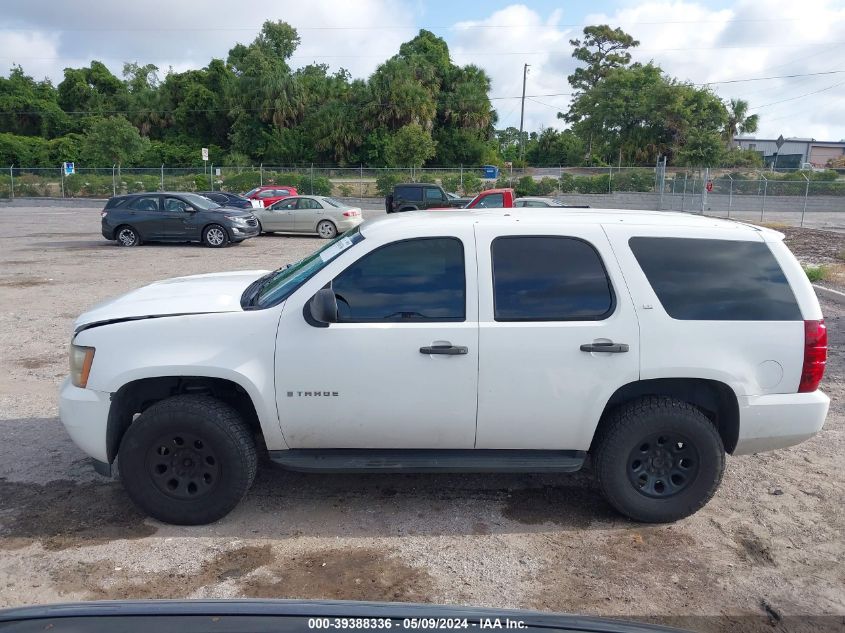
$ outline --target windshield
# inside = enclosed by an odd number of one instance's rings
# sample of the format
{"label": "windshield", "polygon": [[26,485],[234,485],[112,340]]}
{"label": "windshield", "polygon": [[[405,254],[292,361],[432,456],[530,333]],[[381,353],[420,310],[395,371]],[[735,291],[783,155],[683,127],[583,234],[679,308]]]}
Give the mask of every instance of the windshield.
{"label": "windshield", "polygon": [[203,210],[210,210],[222,208],[219,204],[201,195],[190,193],[184,193],[186,194],[181,194],[184,199],[196,208]]}
{"label": "windshield", "polygon": [[260,190],[261,187],[256,187],[243,194],[244,197],[249,197],[253,195]]}
{"label": "windshield", "polygon": [[268,275],[257,289],[250,304],[256,308],[265,308],[276,305],[285,299],[298,287],[344,251],[363,240],[358,226],[329,242],[321,248],[299,261]]}

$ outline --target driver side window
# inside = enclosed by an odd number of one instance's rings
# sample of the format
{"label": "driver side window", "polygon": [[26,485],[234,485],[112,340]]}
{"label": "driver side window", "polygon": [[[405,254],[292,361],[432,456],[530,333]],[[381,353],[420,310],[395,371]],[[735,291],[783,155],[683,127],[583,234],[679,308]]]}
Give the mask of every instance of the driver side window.
{"label": "driver side window", "polygon": [[187,206],[185,202],[177,198],[167,197],[169,198],[165,198],[164,207],[166,211],[173,212],[184,212]]}
{"label": "driver side window", "polygon": [[297,204],[297,199],[291,200],[285,200],[275,203],[270,207],[274,210],[290,210],[295,209]]}
{"label": "driver side window", "polygon": [[466,289],[463,244],[458,238],[450,237],[413,239],[395,242],[379,248],[360,259],[334,279],[332,286],[337,298],[339,322],[415,322],[465,321]]}

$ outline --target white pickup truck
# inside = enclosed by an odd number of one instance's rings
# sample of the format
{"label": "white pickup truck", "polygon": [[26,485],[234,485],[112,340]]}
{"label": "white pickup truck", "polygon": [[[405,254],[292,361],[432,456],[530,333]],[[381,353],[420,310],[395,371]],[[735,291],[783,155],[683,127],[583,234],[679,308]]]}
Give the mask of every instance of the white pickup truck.
{"label": "white pickup truck", "polygon": [[726,456],[776,449],[803,441],[822,429],[830,401],[818,388],[825,367],[827,338],[819,303],[805,275],[777,232],[728,221],[667,212],[501,210],[412,212],[366,222],[297,263],[274,271],[245,271],[177,278],[155,283],[96,306],[77,320],[70,350],[71,375],[61,388],[61,418],[72,439],[94,459],[98,472],[111,473],[114,460],[130,497],[147,513],[168,523],[201,524],[224,517],[248,491],[256,472],[256,446],[266,446],[271,459],[290,469],[318,471],[576,471],[590,454],[597,479],[610,504],[636,521],[665,522],[688,516],[706,504],[720,484]]}

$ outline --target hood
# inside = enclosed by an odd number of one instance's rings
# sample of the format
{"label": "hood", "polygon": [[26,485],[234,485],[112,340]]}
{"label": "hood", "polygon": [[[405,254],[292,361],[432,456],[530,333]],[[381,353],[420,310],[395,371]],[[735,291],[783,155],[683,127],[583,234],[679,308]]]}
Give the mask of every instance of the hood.
{"label": "hood", "polygon": [[98,304],[80,316],[74,324],[75,331],[99,323],[174,315],[241,311],[240,298],[246,288],[254,281],[270,271],[256,270],[206,274],[175,278],[159,281]]}

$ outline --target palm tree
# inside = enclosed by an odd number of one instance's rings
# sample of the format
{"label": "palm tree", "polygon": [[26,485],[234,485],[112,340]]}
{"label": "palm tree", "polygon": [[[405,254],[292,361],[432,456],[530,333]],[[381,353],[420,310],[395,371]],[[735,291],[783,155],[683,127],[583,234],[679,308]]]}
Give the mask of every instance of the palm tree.
{"label": "palm tree", "polygon": [[759,115],[755,114],[748,116],[748,102],[742,99],[731,99],[728,111],[728,117],[724,131],[724,136],[729,150],[733,145],[734,139],[737,133],[751,134],[757,131],[759,122]]}

